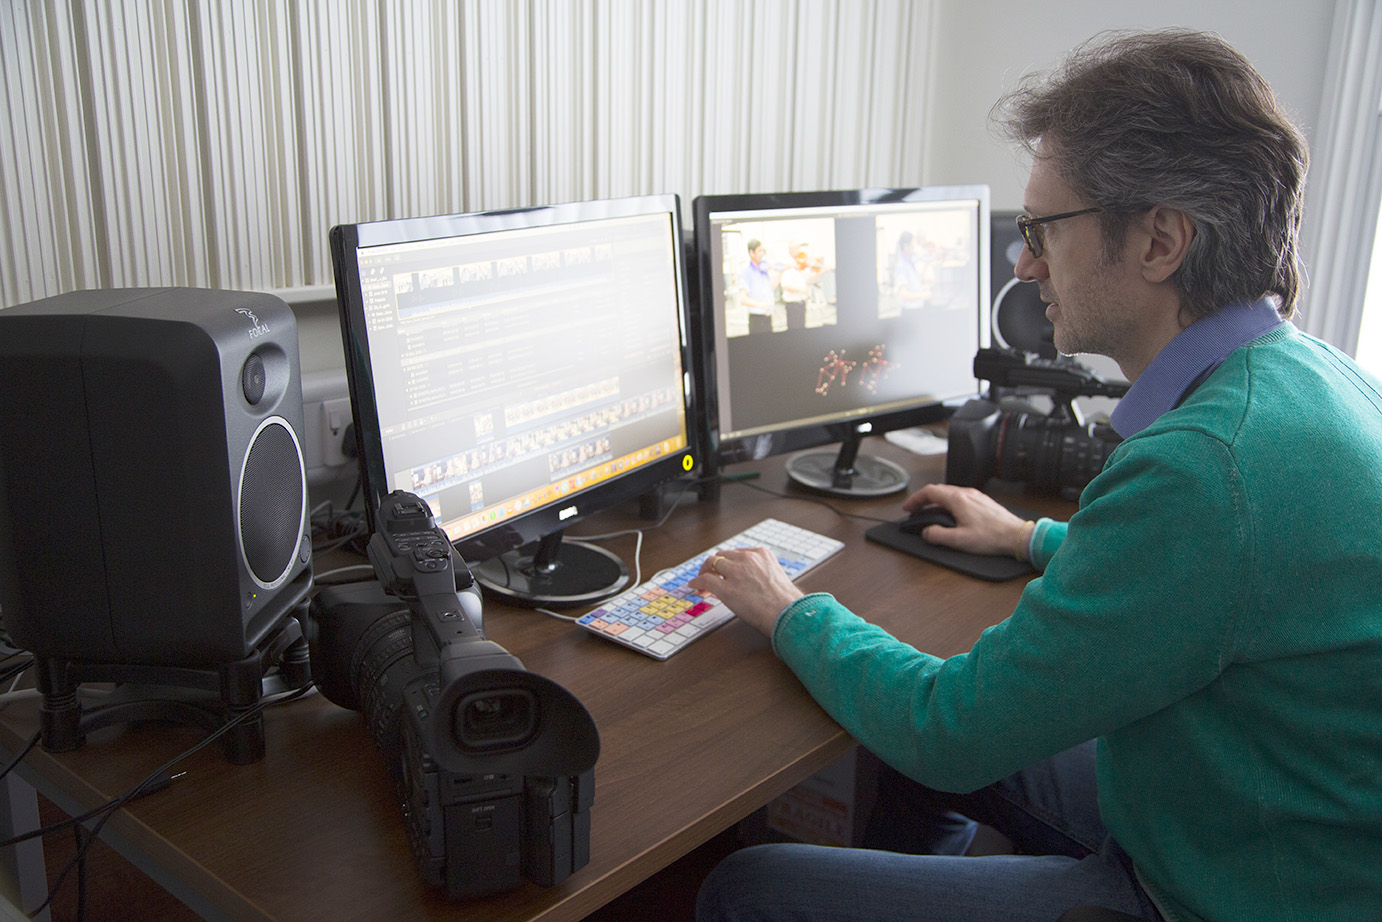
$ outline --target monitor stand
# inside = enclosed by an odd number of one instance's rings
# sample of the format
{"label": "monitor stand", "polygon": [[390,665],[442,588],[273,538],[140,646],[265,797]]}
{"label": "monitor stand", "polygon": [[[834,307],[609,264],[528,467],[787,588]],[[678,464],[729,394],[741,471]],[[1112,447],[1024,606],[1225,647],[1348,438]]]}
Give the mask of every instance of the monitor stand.
{"label": "monitor stand", "polygon": [[890,460],[858,454],[862,436],[853,432],[842,444],[838,452],[825,449],[803,451],[789,456],[786,462],[786,471],[791,480],[811,490],[837,496],[861,498],[882,496],[905,490],[910,479],[905,469]]}
{"label": "monitor stand", "polygon": [[574,607],[593,604],[616,593],[628,584],[631,575],[621,558],[607,550],[588,543],[563,539],[563,531],[556,531],[540,539],[471,567],[472,574],[485,591],[511,604],[528,607]]}

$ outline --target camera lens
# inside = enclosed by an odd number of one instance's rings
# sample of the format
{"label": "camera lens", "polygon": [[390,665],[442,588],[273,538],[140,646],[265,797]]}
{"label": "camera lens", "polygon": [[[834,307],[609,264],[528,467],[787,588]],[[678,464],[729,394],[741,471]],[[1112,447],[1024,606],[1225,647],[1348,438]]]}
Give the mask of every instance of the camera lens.
{"label": "camera lens", "polygon": [[999,423],[994,458],[996,465],[995,475],[1002,479],[1027,483],[1035,492],[1077,499],[1081,490],[1101,471],[1106,458],[1118,441],[1117,434],[1094,427],[1085,428],[1076,423],[1029,413],[1004,413]]}
{"label": "camera lens", "polygon": [[469,694],[457,703],[453,720],[453,728],[456,741],[463,749],[473,752],[488,752],[524,746],[535,734],[537,723],[537,703],[533,694],[525,689],[510,689]]}

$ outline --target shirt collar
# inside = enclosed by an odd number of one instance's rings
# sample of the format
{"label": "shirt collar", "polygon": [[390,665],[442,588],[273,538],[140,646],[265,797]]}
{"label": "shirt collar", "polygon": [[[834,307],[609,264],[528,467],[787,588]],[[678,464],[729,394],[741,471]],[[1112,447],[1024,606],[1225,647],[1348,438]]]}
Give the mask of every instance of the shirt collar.
{"label": "shirt collar", "polygon": [[1285,324],[1270,300],[1263,300],[1230,305],[1193,323],[1182,331],[1158,353],[1110,414],[1110,422],[1119,435],[1127,438],[1143,430],[1163,414],[1176,406],[1189,389],[1202,380],[1240,346]]}

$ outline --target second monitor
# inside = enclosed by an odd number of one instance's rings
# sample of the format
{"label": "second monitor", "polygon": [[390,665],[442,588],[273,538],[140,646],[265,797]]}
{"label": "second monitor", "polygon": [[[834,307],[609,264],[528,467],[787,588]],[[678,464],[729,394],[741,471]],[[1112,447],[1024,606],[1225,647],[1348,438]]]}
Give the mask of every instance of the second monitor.
{"label": "second monitor", "polygon": [[[978,394],[972,363],[977,350],[987,343],[989,296],[989,191],[986,185],[697,197],[693,206],[701,316],[696,324],[698,369],[708,405],[709,460],[720,465],[796,451],[787,461],[788,476],[808,488],[838,495],[883,495],[907,488],[908,472],[887,460],[858,455],[863,436],[940,421],[950,413],[947,403]],[[797,451],[838,442],[839,451]]]}

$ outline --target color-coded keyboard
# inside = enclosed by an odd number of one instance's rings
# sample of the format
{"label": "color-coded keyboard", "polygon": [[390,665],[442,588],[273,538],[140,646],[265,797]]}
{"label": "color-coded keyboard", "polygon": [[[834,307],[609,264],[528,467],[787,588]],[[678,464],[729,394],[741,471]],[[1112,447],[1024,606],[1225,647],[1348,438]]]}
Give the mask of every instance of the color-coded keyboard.
{"label": "color-coded keyboard", "polygon": [[701,594],[687,586],[707,558],[728,548],[766,547],[775,553],[787,573],[794,579],[842,549],[844,542],[774,519],[765,519],[748,529],[610,599],[576,621],[586,629],[662,661],[733,616],[731,611],[714,596]]}

